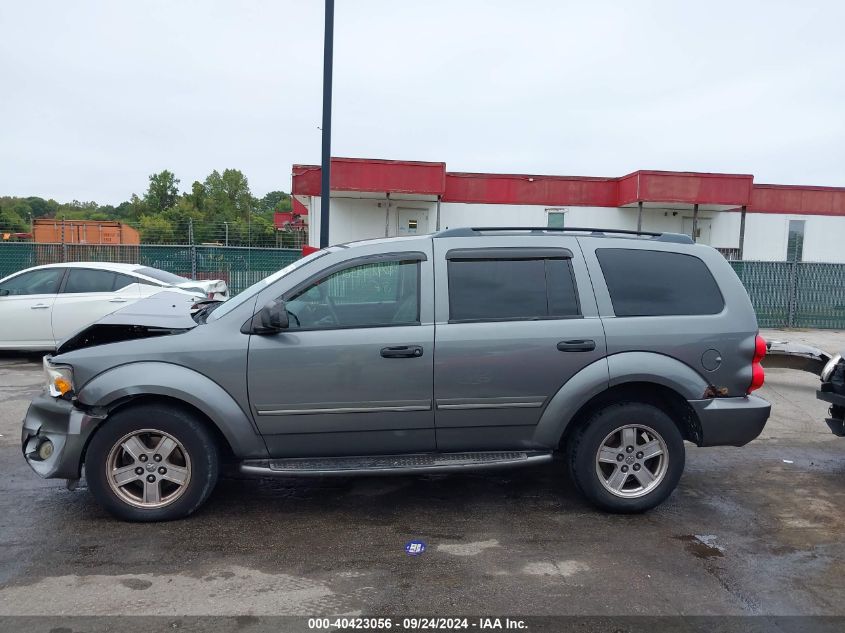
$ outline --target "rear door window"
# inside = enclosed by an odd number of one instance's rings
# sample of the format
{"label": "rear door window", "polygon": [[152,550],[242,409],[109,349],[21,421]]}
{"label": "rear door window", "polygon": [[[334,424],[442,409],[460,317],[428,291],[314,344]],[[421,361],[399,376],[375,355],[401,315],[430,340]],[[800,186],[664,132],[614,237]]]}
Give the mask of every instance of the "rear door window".
{"label": "rear door window", "polygon": [[119,273],[115,273],[114,278],[114,282],[112,290],[118,291],[132,284],[140,283],[139,278]]}
{"label": "rear door window", "polygon": [[682,315],[708,315],[720,313],[724,307],[724,300],[717,284],[705,263],[697,257],[681,253],[632,249],[597,249],[596,252],[608,289],[616,317]]}
{"label": "rear door window", "polygon": [[93,293],[112,292],[114,287],[116,273],[108,271],[78,268],[70,269],[62,292],[66,294],[83,293]]}
{"label": "rear door window", "polygon": [[570,261],[563,258],[524,257],[511,259],[484,258],[474,259],[470,251],[459,258],[450,258],[448,269],[450,320],[459,322],[476,321],[563,318],[581,316]]}

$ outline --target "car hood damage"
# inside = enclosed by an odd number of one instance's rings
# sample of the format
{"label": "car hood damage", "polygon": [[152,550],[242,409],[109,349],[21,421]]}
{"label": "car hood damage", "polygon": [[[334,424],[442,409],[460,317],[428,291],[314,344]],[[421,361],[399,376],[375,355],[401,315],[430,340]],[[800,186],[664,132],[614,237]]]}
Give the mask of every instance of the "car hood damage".
{"label": "car hood damage", "polygon": [[197,323],[191,316],[194,302],[181,293],[165,291],[116,311],[81,330],[63,341],[57,349],[57,355],[84,348],[122,341],[184,333],[196,327]]}

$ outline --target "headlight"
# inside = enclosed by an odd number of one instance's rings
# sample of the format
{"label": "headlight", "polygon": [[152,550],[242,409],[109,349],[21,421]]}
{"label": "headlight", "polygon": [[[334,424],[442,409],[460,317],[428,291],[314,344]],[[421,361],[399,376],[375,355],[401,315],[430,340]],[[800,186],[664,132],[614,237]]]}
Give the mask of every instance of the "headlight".
{"label": "headlight", "polygon": [[838,363],[842,362],[842,356],[839,354],[834,355],[824,367],[820,375],[822,382],[828,382],[830,379]]}
{"label": "headlight", "polygon": [[55,365],[50,362],[49,357],[45,357],[43,361],[43,367],[48,390],[53,397],[62,397],[72,395],[73,391],[73,372],[71,367],[63,365]]}

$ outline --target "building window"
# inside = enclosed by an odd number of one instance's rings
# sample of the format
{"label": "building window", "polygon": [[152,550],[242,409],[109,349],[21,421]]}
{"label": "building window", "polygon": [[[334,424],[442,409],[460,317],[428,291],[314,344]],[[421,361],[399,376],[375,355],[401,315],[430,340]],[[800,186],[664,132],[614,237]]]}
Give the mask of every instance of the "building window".
{"label": "building window", "polygon": [[804,236],[805,232],[805,220],[790,220],[788,226],[787,255],[787,261],[802,261]]}
{"label": "building window", "polygon": [[563,229],[565,225],[565,209],[546,209],[547,215],[547,228]]}

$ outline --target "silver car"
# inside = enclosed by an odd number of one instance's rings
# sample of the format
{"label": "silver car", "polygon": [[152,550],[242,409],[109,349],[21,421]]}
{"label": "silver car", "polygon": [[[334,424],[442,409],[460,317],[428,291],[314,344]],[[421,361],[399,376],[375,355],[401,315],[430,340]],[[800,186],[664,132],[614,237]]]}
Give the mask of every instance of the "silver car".
{"label": "silver car", "polygon": [[84,472],[90,492],[109,510],[125,520],[152,521],[186,517],[212,493],[223,461],[259,477],[448,472],[541,464],[561,454],[579,490],[597,507],[614,512],[643,512],[666,499],[678,483],[684,467],[685,441],[699,446],[742,445],[757,437],[770,414],[770,404],[750,393],[764,382],[760,364],[765,348],[749,298],[730,266],[718,252],[680,235],[582,229],[465,229],[427,235],[359,242],[323,249],[270,276],[225,303],[209,305],[193,315],[165,293],[117,312],[63,341],[56,356],[45,358],[46,391],[34,400],[23,423],[22,447],[26,460],[40,476],[66,478],[73,486]]}

